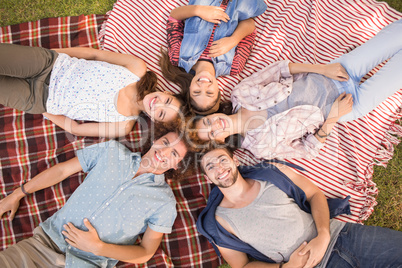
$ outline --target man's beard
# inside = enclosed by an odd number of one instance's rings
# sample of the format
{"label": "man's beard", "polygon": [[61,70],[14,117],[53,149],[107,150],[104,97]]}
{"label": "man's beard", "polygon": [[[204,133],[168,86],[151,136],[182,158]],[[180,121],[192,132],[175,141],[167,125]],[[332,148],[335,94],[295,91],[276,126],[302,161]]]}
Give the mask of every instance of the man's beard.
{"label": "man's beard", "polygon": [[233,170],[234,171],[233,175],[233,179],[230,181],[227,182],[231,183],[227,185],[222,183],[217,184],[218,187],[222,188],[226,188],[230,187],[236,182],[239,175],[239,172],[237,168],[235,168],[231,170],[231,174]]}

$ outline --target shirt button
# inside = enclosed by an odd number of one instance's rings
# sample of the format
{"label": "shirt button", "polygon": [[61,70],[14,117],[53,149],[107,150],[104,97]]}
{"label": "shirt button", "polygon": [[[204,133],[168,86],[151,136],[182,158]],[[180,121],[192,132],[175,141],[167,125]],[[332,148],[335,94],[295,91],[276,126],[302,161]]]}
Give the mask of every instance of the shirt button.
{"label": "shirt button", "polygon": [[259,110],[261,110],[261,107],[258,107]]}
{"label": "shirt button", "polygon": [[276,104],[277,102],[275,99],[274,103]]}
{"label": "shirt button", "polygon": [[287,88],[289,88],[289,85],[286,85]]}
{"label": "shirt button", "polygon": [[121,190],[125,189],[123,188],[123,187],[119,189]]}
{"label": "shirt button", "polygon": [[286,92],[289,94],[290,94],[290,91]]}
{"label": "shirt button", "polygon": [[260,99],[260,97],[257,97],[257,99]]}
{"label": "shirt button", "polygon": [[107,206],[110,204],[107,202],[106,205]]}
{"label": "shirt button", "polygon": [[95,217],[92,217],[92,220],[95,220]]}

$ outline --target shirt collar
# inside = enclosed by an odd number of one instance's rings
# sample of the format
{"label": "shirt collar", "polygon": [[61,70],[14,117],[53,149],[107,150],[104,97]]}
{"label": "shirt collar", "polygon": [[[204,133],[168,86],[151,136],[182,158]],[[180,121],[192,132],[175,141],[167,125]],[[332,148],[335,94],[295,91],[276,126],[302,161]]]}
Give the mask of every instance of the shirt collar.
{"label": "shirt collar", "polygon": [[[164,184],[165,182],[165,178],[164,174],[157,174],[149,173],[145,173],[140,176],[147,174],[147,178],[157,184]],[[133,170],[136,172],[138,170],[141,160],[141,153],[139,152],[134,152],[130,154],[133,162],[132,167],[133,165]]]}

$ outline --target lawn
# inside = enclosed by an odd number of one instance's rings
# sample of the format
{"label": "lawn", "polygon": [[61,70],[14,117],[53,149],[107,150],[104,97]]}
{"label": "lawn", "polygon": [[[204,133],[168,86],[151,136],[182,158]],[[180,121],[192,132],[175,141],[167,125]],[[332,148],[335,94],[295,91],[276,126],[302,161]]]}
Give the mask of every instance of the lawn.
{"label": "lawn", "polygon": [[[50,17],[68,16],[86,14],[104,14],[113,7],[114,0],[83,0],[79,1],[73,0],[0,0],[0,26],[8,25]],[[401,179],[402,175],[402,146],[401,144],[396,148],[394,157],[389,163],[387,168],[381,167],[375,167],[374,180],[377,184],[379,191],[378,204],[375,208],[374,212],[365,224],[372,225],[377,225],[402,231],[402,183]],[[397,10],[402,11],[402,0],[388,0],[387,3]]]}

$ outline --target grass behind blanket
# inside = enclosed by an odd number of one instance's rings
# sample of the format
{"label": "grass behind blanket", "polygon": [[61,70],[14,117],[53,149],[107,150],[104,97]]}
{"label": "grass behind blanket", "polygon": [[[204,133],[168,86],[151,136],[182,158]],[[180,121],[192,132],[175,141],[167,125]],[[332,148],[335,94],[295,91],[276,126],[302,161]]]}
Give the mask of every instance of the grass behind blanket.
{"label": "grass behind blanket", "polygon": [[[114,0],[82,0],[78,1],[74,0],[0,0],[0,26],[4,26],[51,17],[70,16],[85,14],[104,14],[112,8]],[[366,224],[371,225],[376,225],[391,228],[402,232],[402,143],[396,148],[394,157],[389,163],[387,168],[379,167],[375,166],[374,178],[374,182],[376,182],[379,189],[378,204]],[[395,9],[402,12],[402,0],[387,0],[386,2]]]}

